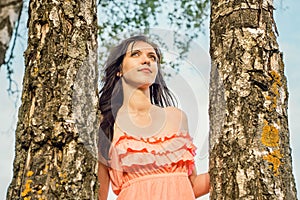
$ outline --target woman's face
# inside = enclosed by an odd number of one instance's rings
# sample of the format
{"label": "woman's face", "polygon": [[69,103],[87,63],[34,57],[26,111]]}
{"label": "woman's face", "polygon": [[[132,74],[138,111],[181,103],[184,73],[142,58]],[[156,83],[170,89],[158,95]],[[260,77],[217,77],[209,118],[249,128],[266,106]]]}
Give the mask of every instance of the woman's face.
{"label": "woman's face", "polygon": [[122,69],[123,79],[126,83],[138,88],[142,88],[151,86],[154,82],[158,71],[158,57],[153,47],[149,44],[145,42],[141,41],[136,41],[135,43],[131,43],[128,47],[122,63]]}

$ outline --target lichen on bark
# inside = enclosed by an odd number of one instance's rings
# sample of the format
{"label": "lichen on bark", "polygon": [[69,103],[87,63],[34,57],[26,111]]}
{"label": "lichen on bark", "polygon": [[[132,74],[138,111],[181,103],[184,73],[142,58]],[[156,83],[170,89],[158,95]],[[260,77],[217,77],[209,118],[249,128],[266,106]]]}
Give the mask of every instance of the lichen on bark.
{"label": "lichen on bark", "polygon": [[8,190],[7,199],[97,199],[97,169],[96,142],[99,122],[97,114],[97,40],[96,2],[92,0],[84,1],[46,1],[30,0],[29,18],[28,25],[29,31],[28,46],[25,52],[25,63],[26,67],[23,82],[22,103],[20,107],[16,135],[16,141],[13,179]]}
{"label": "lichen on bark", "polygon": [[210,87],[210,171],[212,187],[211,199],[296,199],[295,181],[292,173],[287,116],[287,100],[288,94],[281,53],[276,40],[276,27],[273,17],[273,9],[272,1],[263,0],[259,1],[239,1],[233,0],[227,1],[223,0],[219,1],[213,0],[211,4],[211,20],[210,25],[211,37],[210,52],[212,60]]}

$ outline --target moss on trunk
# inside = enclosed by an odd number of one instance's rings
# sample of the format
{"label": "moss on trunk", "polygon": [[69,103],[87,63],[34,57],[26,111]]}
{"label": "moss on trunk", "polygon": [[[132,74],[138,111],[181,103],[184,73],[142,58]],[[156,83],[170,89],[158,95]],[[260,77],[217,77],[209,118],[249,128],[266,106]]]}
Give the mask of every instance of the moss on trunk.
{"label": "moss on trunk", "polygon": [[210,27],[211,39],[210,52],[212,60],[210,91],[210,171],[212,186],[211,199],[296,199],[295,181],[292,172],[292,162],[290,149],[287,110],[287,102],[288,96],[286,78],[284,74],[284,66],[276,39],[276,27],[273,17],[273,9],[272,1],[264,0],[260,1],[215,0],[211,2],[211,18]]}
{"label": "moss on trunk", "polygon": [[7,199],[97,199],[97,169],[96,138],[98,126],[97,109],[97,36],[96,5],[94,0],[80,1],[67,1],[63,0],[55,1],[45,1],[31,0],[29,5],[28,36],[28,45],[25,55],[25,63],[26,67],[23,82],[22,102],[19,112],[16,134],[16,141],[13,179],[8,190]]}

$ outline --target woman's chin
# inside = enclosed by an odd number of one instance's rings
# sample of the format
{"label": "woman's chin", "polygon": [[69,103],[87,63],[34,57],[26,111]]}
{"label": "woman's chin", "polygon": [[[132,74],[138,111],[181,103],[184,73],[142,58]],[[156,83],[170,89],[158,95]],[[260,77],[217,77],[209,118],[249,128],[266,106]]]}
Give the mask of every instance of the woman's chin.
{"label": "woman's chin", "polygon": [[137,81],[135,84],[137,88],[142,89],[146,89],[150,87],[154,82],[154,80],[143,80],[141,81]]}
{"label": "woman's chin", "polygon": [[154,83],[141,83],[140,85],[139,83],[138,89],[147,89]]}

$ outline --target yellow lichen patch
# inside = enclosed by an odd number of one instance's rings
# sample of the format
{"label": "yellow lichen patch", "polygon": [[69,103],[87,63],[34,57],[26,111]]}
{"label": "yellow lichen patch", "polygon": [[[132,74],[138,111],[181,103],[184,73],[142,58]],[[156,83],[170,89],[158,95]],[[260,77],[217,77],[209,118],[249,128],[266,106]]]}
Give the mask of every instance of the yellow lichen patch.
{"label": "yellow lichen patch", "polygon": [[266,95],[265,98],[266,100],[270,101],[269,105],[269,110],[272,111],[277,108],[277,99],[280,95],[279,91],[279,87],[283,86],[282,85],[281,77],[279,73],[274,70],[273,70],[270,72],[269,81],[272,81],[272,84],[270,88],[270,92],[274,95],[270,95],[272,96]]}
{"label": "yellow lichen patch", "polygon": [[268,96],[265,96],[266,100],[272,100],[272,97]]}
{"label": "yellow lichen patch", "polygon": [[272,109],[276,109],[277,105],[277,99],[278,98],[274,97],[272,103],[270,107],[272,111]]}
{"label": "yellow lichen patch", "polygon": [[63,184],[67,182],[68,181],[67,178],[67,173],[66,172],[62,173],[63,172],[59,173],[59,177],[61,178],[60,183]]}
{"label": "yellow lichen patch", "polygon": [[24,200],[31,200],[31,197],[25,197]]}
{"label": "yellow lichen patch", "polygon": [[29,177],[33,175],[35,173],[32,171],[28,171],[27,173],[27,177]]}
{"label": "yellow lichen patch", "polygon": [[34,78],[35,77],[38,75],[38,71],[39,71],[38,67],[34,66],[32,72],[31,70],[31,74]]}
{"label": "yellow lichen patch", "polygon": [[279,173],[278,169],[281,164],[281,163],[280,159],[282,158],[282,154],[281,154],[279,149],[275,150],[267,155],[266,155],[262,158],[272,164],[271,168],[273,168],[274,175],[277,176]]}
{"label": "yellow lichen patch", "polygon": [[279,73],[274,70],[273,70],[270,72],[273,80],[274,81],[271,87],[271,91],[277,96],[279,95],[278,85],[280,88],[282,85],[281,79]]}
{"label": "yellow lichen patch", "polygon": [[262,133],[261,140],[264,145],[268,147],[277,147],[279,144],[279,132],[277,128],[272,125],[269,125],[268,122],[264,121],[265,124],[263,128]]}
{"label": "yellow lichen patch", "polygon": [[48,170],[49,166],[47,165],[45,165],[45,167],[42,172],[44,174],[48,173]]}
{"label": "yellow lichen patch", "polygon": [[29,193],[33,191],[32,190],[30,187],[31,182],[32,184],[32,180],[28,179],[30,180],[26,180],[25,187],[24,191],[21,193],[21,196],[24,197]]}
{"label": "yellow lichen patch", "polygon": [[265,99],[271,102],[266,105],[269,105],[269,110],[272,111],[277,108],[277,99],[280,95],[279,91],[279,87],[283,86],[282,85],[280,74],[274,70],[273,69],[270,73],[270,76],[268,77],[269,81],[272,81],[272,84],[270,88],[271,95],[265,95]]}
{"label": "yellow lichen patch", "polygon": [[277,85],[282,86],[282,84],[280,76],[275,70],[272,70],[271,73],[271,77],[272,75],[273,79]]}
{"label": "yellow lichen patch", "polygon": [[37,191],[37,194],[41,195],[43,191],[41,190],[43,189],[41,189]]}
{"label": "yellow lichen patch", "polygon": [[66,178],[67,177],[67,173],[65,171],[64,173],[60,172],[59,175],[60,178]]}
{"label": "yellow lichen patch", "polygon": [[279,95],[279,90],[278,92],[277,84],[274,82],[271,87],[271,91],[277,96]]}
{"label": "yellow lichen patch", "polygon": [[277,104],[277,97],[276,96],[274,97],[269,96],[265,96],[265,99],[269,102],[264,105],[267,106],[270,111],[274,110],[275,108],[276,110]]}

